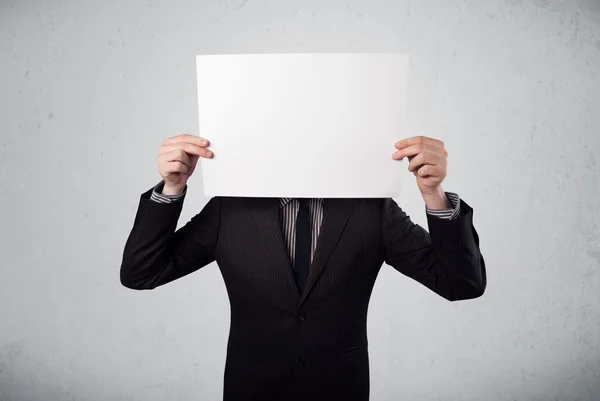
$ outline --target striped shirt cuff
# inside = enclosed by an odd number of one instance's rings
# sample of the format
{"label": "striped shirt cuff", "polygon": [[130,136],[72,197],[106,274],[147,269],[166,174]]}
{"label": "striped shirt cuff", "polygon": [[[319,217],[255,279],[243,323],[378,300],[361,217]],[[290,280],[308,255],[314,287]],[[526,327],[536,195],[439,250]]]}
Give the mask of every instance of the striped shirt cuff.
{"label": "striped shirt cuff", "polygon": [[458,194],[450,192],[445,192],[453,208],[451,209],[444,209],[436,210],[430,209],[426,207],[426,212],[431,215],[444,219],[450,220],[455,219],[459,216],[460,212],[460,198]]}
{"label": "striped shirt cuff", "polygon": [[164,186],[164,182],[162,179],[154,188],[151,194],[150,199],[158,203],[171,203],[175,201],[181,200],[185,195],[187,190],[187,184],[184,188],[183,193],[176,195],[167,195],[161,194]]}

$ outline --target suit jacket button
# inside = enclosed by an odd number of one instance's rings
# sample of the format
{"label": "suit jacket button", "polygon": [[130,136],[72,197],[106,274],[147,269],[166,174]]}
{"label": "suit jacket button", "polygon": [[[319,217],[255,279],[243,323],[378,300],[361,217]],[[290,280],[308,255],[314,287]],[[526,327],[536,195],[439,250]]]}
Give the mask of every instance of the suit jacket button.
{"label": "suit jacket button", "polygon": [[303,321],[305,320],[305,316],[303,314],[299,314],[298,317],[299,320]]}
{"label": "suit jacket button", "polygon": [[297,359],[296,363],[299,368],[303,368],[303,366],[304,366],[302,361],[298,360]]}

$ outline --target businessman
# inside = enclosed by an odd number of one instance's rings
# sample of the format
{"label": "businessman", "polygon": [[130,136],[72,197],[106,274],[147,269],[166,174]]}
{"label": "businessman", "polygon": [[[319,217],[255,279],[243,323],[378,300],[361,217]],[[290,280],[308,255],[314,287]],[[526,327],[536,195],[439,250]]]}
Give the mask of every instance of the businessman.
{"label": "businessman", "polygon": [[121,284],[133,290],[153,289],[189,274],[216,260],[224,280],[231,305],[231,319],[224,376],[224,401],[291,401],[365,401],[369,399],[369,365],[366,321],[370,295],[380,268],[384,262],[450,301],[472,299],[482,295],[486,287],[486,272],[477,234],[472,222],[474,210],[456,194],[441,189],[447,170],[447,153],[441,141],[426,137],[407,138],[390,145],[391,157],[397,160],[407,158],[425,203],[429,232],[413,222],[393,199],[317,199],[212,197],[204,208],[180,229],[176,229],[187,188],[187,180],[195,170],[199,157],[213,157],[208,141],[197,136],[183,134],[166,139],[159,150],[158,163],[161,182],[141,195],[135,221],[125,246],[120,273]]}

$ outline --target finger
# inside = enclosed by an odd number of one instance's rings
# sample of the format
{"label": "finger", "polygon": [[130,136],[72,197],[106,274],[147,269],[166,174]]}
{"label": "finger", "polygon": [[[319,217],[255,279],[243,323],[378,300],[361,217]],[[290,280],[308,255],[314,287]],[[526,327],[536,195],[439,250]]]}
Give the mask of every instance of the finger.
{"label": "finger", "polygon": [[425,149],[424,145],[420,144],[415,144],[408,147],[403,148],[393,153],[392,157],[397,160],[401,159],[405,157],[409,157],[416,156],[416,155],[425,151]]}
{"label": "finger", "polygon": [[190,155],[192,156],[189,156],[191,161],[192,167],[193,169],[196,166],[199,159],[199,156],[194,155]]}
{"label": "finger", "polygon": [[420,153],[413,157],[409,164],[408,169],[411,172],[415,171],[419,168],[424,165],[432,165],[441,167],[446,168],[446,159],[438,155],[431,153]]}
{"label": "finger", "polygon": [[206,139],[195,135],[187,134],[181,134],[176,136],[170,137],[165,139],[163,143],[165,145],[177,144],[182,143],[189,143],[201,147],[205,147],[209,145],[209,141]]}
{"label": "finger", "polygon": [[189,167],[182,163],[178,161],[173,161],[167,163],[164,168],[164,172],[167,173],[171,174],[176,173],[180,173],[184,174],[188,172],[189,171]]}
{"label": "finger", "polygon": [[420,153],[430,153],[437,154],[443,157],[447,156],[447,152],[443,148],[435,147],[425,144],[417,144],[404,148],[400,149],[393,153],[392,157],[397,160],[401,159],[405,157],[410,157],[418,155]]}
{"label": "finger", "polygon": [[447,160],[444,158],[434,154],[428,153],[421,153],[412,158],[409,163],[408,170],[412,172],[417,170],[419,168],[424,165],[431,165],[443,168],[445,169],[447,166]]}
{"label": "finger", "polygon": [[395,143],[395,147],[400,149],[409,146],[416,144],[424,144],[437,147],[444,147],[444,143],[441,140],[434,138],[423,136],[417,136],[409,138],[405,138]]}
{"label": "finger", "polygon": [[433,138],[422,136],[414,136],[416,137],[406,138],[401,140],[395,143],[395,147],[398,149],[402,149],[412,145],[422,144],[431,146],[439,148],[444,148],[445,144],[441,140]]}
{"label": "finger", "polygon": [[417,176],[424,178],[429,177],[436,177],[443,178],[444,174],[444,170],[440,167],[432,165],[423,165],[413,173]]}
{"label": "finger", "polygon": [[177,149],[181,149],[190,155],[200,156],[201,157],[210,158],[213,156],[213,152],[206,148],[195,145],[191,143],[185,142],[180,142],[180,143],[164,145],[159,148],[159,155],[167,153]]}
{"label": "finger", "polygon": [[209,141],[206,139],[195,135],[187,134],[182,134],[167,138],[163,141],[163,144],[167,145],[181,143],[190,143],[201,147],[205,147],[209,145]]}
{"label": "finger", "polygon": [[165,164],[173,162],[178,162],[183,164],[190,168],[192,167],[192,163],[191,159],[187,153],[180,149],[176,149],[169,152],[159,156],[159,163],[163,163]]}

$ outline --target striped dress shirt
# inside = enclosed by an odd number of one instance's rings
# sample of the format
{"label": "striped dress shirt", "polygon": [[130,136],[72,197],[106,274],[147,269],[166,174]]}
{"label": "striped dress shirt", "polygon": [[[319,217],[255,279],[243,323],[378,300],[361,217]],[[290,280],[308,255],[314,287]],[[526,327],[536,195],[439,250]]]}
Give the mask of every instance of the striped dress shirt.
{"label": "striped dress shirt", "polygon": [[[299,201],[294,198],[280,198],[282,229],[290,258],[293,266],[295,259],[295,232],[296,218],[300,205]],[[309,199],[308,205],[309,207],[311,238],[311,262],[314,255],[321,226],[323,219],[323,198]],[[426,207],[426,213],[444,219],[454,219],[460,214],[460,198],[457,193],[445,192],[452,206],[451,209],[434,210]],[[182,193],[177,195],[165,195],[161,193],[165,182],[161,181],[155,186],[151,195],[151,200],[160,203],[169,203],[180,200],[185,197],[187,189],[187,184]]]}

